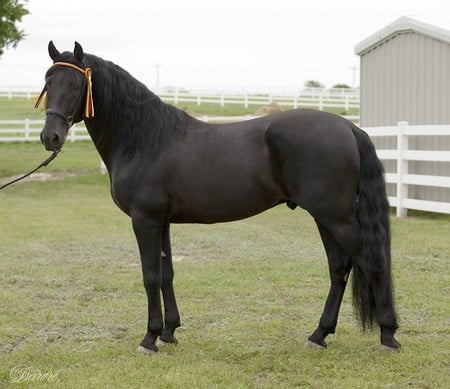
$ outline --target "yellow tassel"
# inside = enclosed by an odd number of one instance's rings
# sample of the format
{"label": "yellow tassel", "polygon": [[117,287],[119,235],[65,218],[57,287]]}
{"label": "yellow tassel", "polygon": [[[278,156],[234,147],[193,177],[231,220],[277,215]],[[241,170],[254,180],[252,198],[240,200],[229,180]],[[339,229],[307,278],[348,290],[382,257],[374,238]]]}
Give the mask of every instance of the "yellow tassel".
{"label": "yellow tassel", "polygon": [[46,109],[46,101],[47,89],[45,85],[44,87],[37,99],[35,105],[36,110],[39,106],[43,98],[44,98],[44,109]]}
{"label": "yellow tassel", "polygon": [[92,73],[90,68],[86,68],[85,71],[85,75],[87,79],[87,91],[86,96],[85,113],[85,117],[87,118],[94,117],[95,114],[93,101],[92,90]]}

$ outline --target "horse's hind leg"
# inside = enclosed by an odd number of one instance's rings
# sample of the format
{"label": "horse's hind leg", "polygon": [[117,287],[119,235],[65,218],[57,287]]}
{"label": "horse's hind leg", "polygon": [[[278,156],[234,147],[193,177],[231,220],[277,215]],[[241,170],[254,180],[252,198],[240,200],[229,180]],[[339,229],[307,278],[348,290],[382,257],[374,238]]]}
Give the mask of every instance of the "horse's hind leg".
{"label": "horse's hind leg", "polygon": [[326,336],[335,332],[340,307],[350,271],[352,266],[350,256],[346,253],[333,236],[321,223],[316,220],[317,225],[325,248],[328,260],[331,285],[325,305],[323,313],[320,319],[319,326],[309,338],[308,345],[323,348],[327,347],[325,340]]}
{"label": "horse's hind leg", "polygon": [[162,281],[161,288],[164,304],[164,327],[157,344],[160,347],[167,343],[178,343],[174,335],[175,329],[180,326],[180,317],[176,302],[173,286],[174,271],[173,268],[171,247],[170,238],[170,225],[168,224],[164,226],[162,234],[162,252],[161,256],[162,264]]}

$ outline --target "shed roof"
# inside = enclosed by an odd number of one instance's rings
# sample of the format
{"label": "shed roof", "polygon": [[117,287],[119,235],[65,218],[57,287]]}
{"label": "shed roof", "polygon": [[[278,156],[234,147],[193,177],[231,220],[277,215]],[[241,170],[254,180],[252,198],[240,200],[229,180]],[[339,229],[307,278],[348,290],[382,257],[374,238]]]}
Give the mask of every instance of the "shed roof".
{"label": "shed roof", "polygon": [[408,32],[416,32],[450,44],[450,31],[442,28],[419,21],[405,16],[403,16],[387,26],[355,45],[354,52],[360,56],[371,50],[383,42],[401,33]]}

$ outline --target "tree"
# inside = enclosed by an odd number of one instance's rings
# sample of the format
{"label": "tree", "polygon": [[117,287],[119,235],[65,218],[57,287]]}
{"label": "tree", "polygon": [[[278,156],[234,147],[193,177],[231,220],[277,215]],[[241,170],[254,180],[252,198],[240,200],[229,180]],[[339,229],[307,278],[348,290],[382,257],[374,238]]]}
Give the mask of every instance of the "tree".
{"label": "tree", "polygon": [[320,81],[313,80],[309,80],[305,82],[304,86],[308,88],[324,88],[324,85],[319,82]]}
{"label": "tree", "polygon": [[340,83],[333,85],[332,88],[339,89],[348,89],[351,87],[347,84],[343,83]]}
{"label": "tree", "polygon": [[4,49],[10,47],[16,47],[19,41],[23,39],[26,34],[16,26],[16,23],[20,22],[23,16],[29,13],[27,9],[25,9],[23,4],[21,4],[19,0],[0,0],[0,58],[3,53]]}

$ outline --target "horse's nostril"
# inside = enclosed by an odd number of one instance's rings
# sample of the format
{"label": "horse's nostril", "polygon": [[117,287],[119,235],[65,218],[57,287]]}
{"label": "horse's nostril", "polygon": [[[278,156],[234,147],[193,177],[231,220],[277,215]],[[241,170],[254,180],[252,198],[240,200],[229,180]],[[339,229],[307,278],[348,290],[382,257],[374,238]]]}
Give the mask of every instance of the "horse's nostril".
{"label": "horse's nostril", "polygon": [[59,143],[59,138],[58,134],[54,133],[51,137],[51,143],[54,145],[58,145]]}

